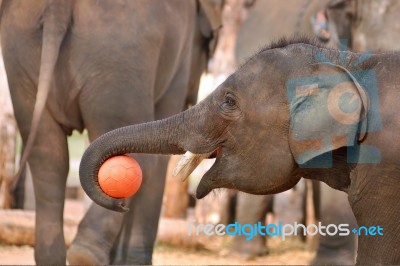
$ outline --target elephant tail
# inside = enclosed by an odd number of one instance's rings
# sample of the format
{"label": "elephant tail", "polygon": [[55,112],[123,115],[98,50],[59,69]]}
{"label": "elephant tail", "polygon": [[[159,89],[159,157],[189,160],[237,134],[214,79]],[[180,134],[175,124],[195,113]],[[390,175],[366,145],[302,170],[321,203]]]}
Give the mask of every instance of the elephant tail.
{"label": "elephant tail", "polygon": [[43,13],[41,22],[42,36],[41,58],[39,72],[38,85],[36,97],[36,101],[34,106],[30,129],[28,137],[24,147],[20,163],[20,168],[14,181],[13,184],[15,186],[22,172],[22,168],[26,163],[34,143],[40,123],[40,120],[46,104],[50,89],[52,85],[55,67],[59,56],[60,48],[69,27],[70,27],[72,15],[72,5],[70,1],[54,1],[47,5],[47,6]]}

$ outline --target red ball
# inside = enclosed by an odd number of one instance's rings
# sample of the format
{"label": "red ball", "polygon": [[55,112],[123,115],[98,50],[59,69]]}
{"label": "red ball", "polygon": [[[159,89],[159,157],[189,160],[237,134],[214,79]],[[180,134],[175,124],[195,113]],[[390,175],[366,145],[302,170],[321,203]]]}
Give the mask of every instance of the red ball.
{"label": "red ball", "polygon": [[131,196],[135,194],[138,190],[142,182],[142,172],[140,166],[137,161],[130,157],[125,155],[112,157],[105,161],[100,168],[98,175],[98,181],[101,188],[106,194],[112,197],[117,198],[126,198]]}

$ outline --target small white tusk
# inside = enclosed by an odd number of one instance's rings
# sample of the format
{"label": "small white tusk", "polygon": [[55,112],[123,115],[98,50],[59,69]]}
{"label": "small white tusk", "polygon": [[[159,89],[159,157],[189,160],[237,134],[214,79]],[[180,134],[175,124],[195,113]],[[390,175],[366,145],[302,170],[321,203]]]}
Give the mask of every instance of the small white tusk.
{"label": "small white tusk", "polygon": [[207,158],[213,153],[201,154],[194,154],[189,151],[187,151],[182,157],[175,168],[173,174],[173,176],[177,176],[179,175],[182,182],[184,182],[196,168],[202,161],[202,160]]}

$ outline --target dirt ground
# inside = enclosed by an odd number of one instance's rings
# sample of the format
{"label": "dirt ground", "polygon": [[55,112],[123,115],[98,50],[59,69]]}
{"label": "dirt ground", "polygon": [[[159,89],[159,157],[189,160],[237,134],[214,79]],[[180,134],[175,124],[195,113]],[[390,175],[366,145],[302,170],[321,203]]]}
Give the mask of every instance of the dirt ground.
{"label": "dirt ground", "polygon": [[[207,264],[230,265],[240,264],[247,265],[256,265],[265,264],[273,265],[308,264],[315,254],[308,246],[297,238],[290,238],[284,241],[276,237],[272,237],[268,241],[269,254],[265,256],[256,258],[251,260],[247,260],[237,255],[231,254],[229,250],[232,238],[226,235],[224,238],[212,238],[206,243],[204,248],[198,249],[190,249],[162,244],[156,244],[153,259],[153,264],[158,265],[203,265]],[[0,244],[0,265],[8,264],[19,265],[34,264],[34,251],[32,247],[28,246],[9,246]],[[65,211],[64,216],[78,223],[83,216],[85,207],[82,202],[74,200],[66,200]]]}
{"label": "dirt ground", "polygon": [[[269,244],[269,255],[250,260],[246,260],[238,256],[231,256],[225,248],[216,251],[205,249],[200,250],[188,249],[164,245],[156,245],[153,260],[153,264],[158,265],[203,265],[207,264],[230,265],[235,265],[239,264],[248,265],[258,265],[262,264],[273,265],[308,264],[314,255],[302,242],[295,240],[291,240],[283,242],[278,240],[272,239]],[[15,265],[30,264],[34,264],[33,252],[33,248],[28,246],[17,247],[15,246],[0,246],[0,264],[11,264]]]}

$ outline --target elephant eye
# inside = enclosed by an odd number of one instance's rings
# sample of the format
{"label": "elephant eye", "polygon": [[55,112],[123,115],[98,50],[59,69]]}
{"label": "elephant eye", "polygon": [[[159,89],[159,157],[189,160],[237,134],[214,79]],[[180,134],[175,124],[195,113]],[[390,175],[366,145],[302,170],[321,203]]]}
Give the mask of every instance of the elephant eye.
{"label": "elephant eye", "polygon": [[236,119],[240,117],[242,113],[241,112],[239,103],[237,97],[231,93],[226,93],[222,101],[223,102],[220,102],[219,106],[222,112],[221,113],[222,116],[227,119]]}
{"label": "elephant eye", "polygon": [[234,109],[237,105],[235,97],[231,96],[233,95],[227,94],[225,97],[223,104],[223,107],[230,109]]}
{"label": "elephant eye", "polygon": [[235,99],[231,98],[232,97],[228,97],[226,100],[226,103],[230,106],[232,107],[236,105],[236,103]]}

